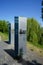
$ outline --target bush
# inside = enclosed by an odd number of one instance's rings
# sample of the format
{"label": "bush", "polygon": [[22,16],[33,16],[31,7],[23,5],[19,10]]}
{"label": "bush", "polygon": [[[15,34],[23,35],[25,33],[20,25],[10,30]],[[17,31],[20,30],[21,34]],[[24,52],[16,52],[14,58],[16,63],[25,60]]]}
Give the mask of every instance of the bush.
{"label": "bush", "polygon": [[30,42],[34,43],[32,44],[37,44],[38,42],[37,34],[33,31],[32,31],[30,35]]}
{"label": "bush", "polygon": [[0,32],[1,32],[5,33],[3,32],[8,33],[8,24],[9,22],[4,20],[0,20]]}
{"label": "bush", "polygon": [[32,42],[34,44],[43,44],[43,27],[41,27],[39,23],[34,19],[32,18],[28,18],[27,21],[27,41]]}

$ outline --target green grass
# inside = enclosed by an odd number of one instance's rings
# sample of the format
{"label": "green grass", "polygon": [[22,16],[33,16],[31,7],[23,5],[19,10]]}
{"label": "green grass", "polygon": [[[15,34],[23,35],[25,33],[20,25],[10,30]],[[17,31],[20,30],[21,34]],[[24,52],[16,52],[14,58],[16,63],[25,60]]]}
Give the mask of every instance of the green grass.
{"label": "green grass", "polygon": [[8,33],[4,33],[0,32],[1,40],[3,41],[8,40]]}
{"label": "green grass", "polygon": [[43,46],[41,44],[41,47],[38,43],[38,45],[32,44],[32,43],[27,41],[27,49],[31,49],[29,50],[33,51],[39,55],[37,56],[39,56],[43,57]]}
{"label": "green grass", "polygon": [[34,43],[30,42],[31,44],[39,48],[43,48],[43,45],[37,44],[39,43]]}
{"label": "green grass", "polygon": [[32,44],[40,48],[43,48],[43,45],[41,45],[37,43],[38,44]]}

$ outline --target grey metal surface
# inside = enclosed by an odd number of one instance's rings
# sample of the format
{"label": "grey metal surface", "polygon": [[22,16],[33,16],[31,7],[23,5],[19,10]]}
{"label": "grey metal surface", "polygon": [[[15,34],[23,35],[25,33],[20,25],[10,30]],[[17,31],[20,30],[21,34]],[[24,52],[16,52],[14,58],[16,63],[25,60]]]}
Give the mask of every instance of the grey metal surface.
{"label": "grey metal surface", "polygon": [[11,31],[11,44],[14,44],[14,31]]}
{"label": "grey metal surface", "polygon": [[20,52],[20,48],[24,49],[23,50],[23,54],[26,54],[26,34],[19,34],[19,42],[18,47]]}

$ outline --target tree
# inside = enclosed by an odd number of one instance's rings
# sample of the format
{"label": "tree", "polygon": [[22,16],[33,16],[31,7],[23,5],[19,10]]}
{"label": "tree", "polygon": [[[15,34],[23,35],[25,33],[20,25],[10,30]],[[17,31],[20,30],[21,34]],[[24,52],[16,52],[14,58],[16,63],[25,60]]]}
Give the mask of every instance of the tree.
{"label": "tree", "polygon": [[41,27],[40,39],[40,44],[43,45],[43,27]]}
{"label": "tree", "polygon": [[8,30],[8,26],[9,22],[4,20],[0,20],[0,32],[6,32],[7,34]]}
{"label": "tree", "polygon": [[35,43],[39,43],[40,39],[40,25],[36,20],[32,18],[28,18],[27,21],[27,40],[35,44]]}

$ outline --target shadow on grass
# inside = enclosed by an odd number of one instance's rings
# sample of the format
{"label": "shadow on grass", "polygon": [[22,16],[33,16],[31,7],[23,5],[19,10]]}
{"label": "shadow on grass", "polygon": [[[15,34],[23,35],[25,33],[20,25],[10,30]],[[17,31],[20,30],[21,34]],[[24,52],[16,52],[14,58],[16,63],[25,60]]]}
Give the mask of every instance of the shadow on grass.
{"label": "shadow on grass", "polygon": [[9,65],[7,63],[3,63],[5,64],[1,64],[4,65]]}
{"label": "shadow on grass", "polygon": [[32,60],[32,62],[28,61],[30,60],[26,61],[25,59],[18,57],[15,58],[14,55],[15,55],[15,51],[11,49],[4,49],[4,51],[8,53],[14,60],[17,60],[17,62],[22,64],[23,65],[43,65],[39,63],[35,60]]}
{"label": "shadow on grass", "polygon": [[7,44],[10,44],[9,41],[3,41]]}
{"label": "shadow on grass", "polygon": [[20,63],[23,65],[43,65],[39,63],[35,60],[32,60],[32,62],[28,61],[30,60],[26,61],[25,59],[22,59],[17,62]]}

